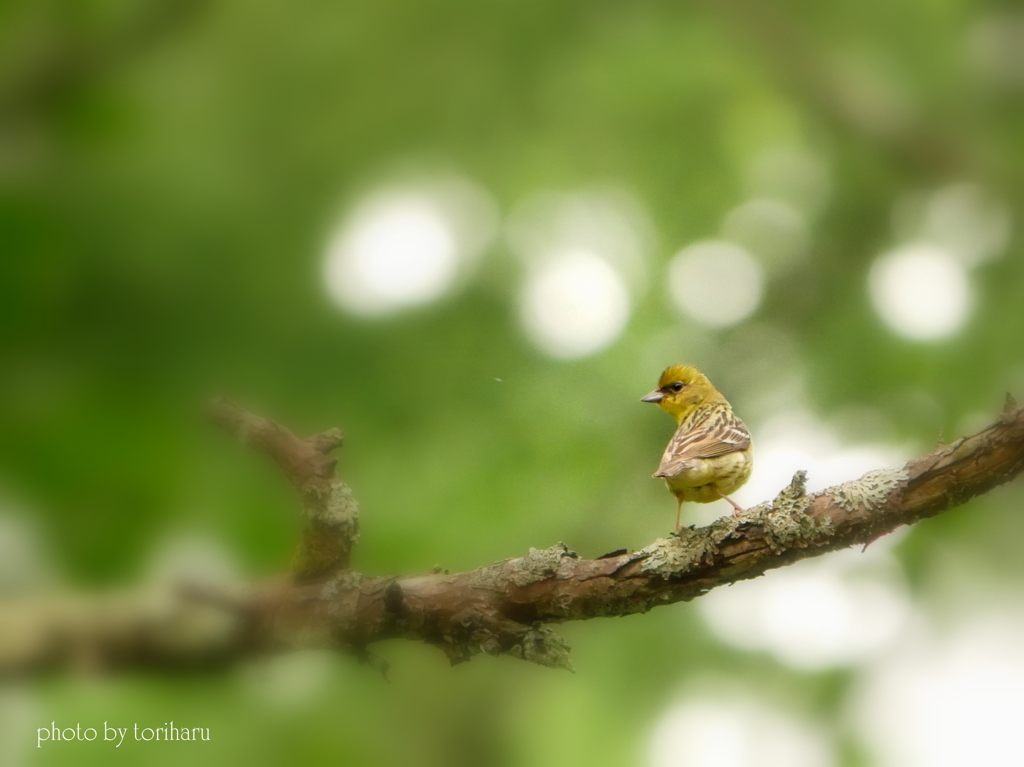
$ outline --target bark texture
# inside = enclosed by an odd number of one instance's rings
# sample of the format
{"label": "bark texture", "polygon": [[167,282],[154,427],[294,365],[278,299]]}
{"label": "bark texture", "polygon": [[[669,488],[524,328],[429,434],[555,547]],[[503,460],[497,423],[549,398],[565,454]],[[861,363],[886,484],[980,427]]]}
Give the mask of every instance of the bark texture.
{"label": "bark texture", "polygon": [[584,560],[562,543],[467,572],[373,577],[348,569],[349,555],[358,533],[357,507],[327,453],[341,443],[341,432],[331,431],[302,440],[279,425],[222,401],[213,405],[213,420],[274,459],[298,489],[308,524],[291,574],[229,593],[189,587],[108,595],[81,595],[0,605],[0,675],[71,666],[110,668],[224,665],[252,655],[301,648],[338,648],[366,657],[366,647],[377,640],[400,637],[428,642],[441,648],[454,664],[478,653],[508,654],[548,666],[571,668],[569,649],[550,626],[565,621],[628,615],[697,597],[720,585],[756,577],[769,570],[855,544],[866,544],[896,528],[939,514],[1016,477],[1024,468],[1024,412],[1008,397],[1003,413],[988,428],[894,468],[881,469],[815,494],[806,493],[802,471],[772,500],[706,526],[661,539],[640,550]]}

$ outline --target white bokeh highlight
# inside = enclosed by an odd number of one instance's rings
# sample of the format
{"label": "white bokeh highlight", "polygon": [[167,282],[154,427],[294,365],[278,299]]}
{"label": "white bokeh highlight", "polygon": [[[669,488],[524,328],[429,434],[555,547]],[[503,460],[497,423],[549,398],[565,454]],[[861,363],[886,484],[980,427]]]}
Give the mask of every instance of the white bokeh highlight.
{"label": "white bokeh highlight", "polygon": [[460,179],[445,179],[432,182],[392,186],[368,194],[336,227],[329,240],[324,265],[324,278],[329,295],[338,305],[352,314],[373,317],[432,302],[449,292],[474,264],[480,253],[492,239],[497,219],[496,208],[485,192],[470,182]]}
{"label": "white bokeh highlight", "polygon": [[875,552],[851,549],[817,560],[806,560],[766,574],[764,578],[713,591],[700,600],[698,609],[711,631],[720,639],[737,649],[767,653],[790,668],[811,671],[854,665],[876,656],[893,643],[911,616],[911,602],[897,563],[877,542]]}
{"label": "white bokeh highlight", "polygon": [[879,767],[960,767],[964,765],[1007,765],[1020,763],[1020,724],[1024,717],[1024,619],[1018,605],[1005,605],[1003,609],[961,620],[957,628],[944,638],[923,626],[899,650],[870,670],[853,702],[854,721]]}
{"label": "white bokeh highlight", "polygon": [[[872,544],[865,553],[857,548],[772,571],[764,577],[710,592],[697,602],[697,610],[711,632],[722,641],[738,649],[768,653],[783,664],[801,670],[819,670],[856,664],[880,654],[895,641],[911,616],[911,604],[902,570],[889,551],[900,535],[891,533]],[[882,466],[900,464],[912,451],[883,444],[844,444],[828,426],[804,411],[783,412],[754,430],[755,465],[749,482],[733,496],[744,508],[772,498],[790,482],[795,471],[806,470],[808,491],[815,492],[859,477]],[[705,513],[729,513],[720,507]]]}
{"label": "white bokeh highlight", "polygon": [[1012,216],[1008,204],[976,184],[958,183],[941,187],[930,192],[904,195],[893,207],[893,230],[899,241],[927,243],[945,251],[968,268],[973,269],[1003,255],[1009,243],[1012,229]]}
{"label": "white bokeh highlight", "polygon": [[244,666],[239,678],[245,693],[272,709],[285,710],[304,709],[329,691],[339,667],[331,653],[324,650],[298,650],[261,659],[258,665]]}
{"label": "white bokeh highlight", "polygon": [[721,240],[709,240],[695,243],[683,249],[674,256],[669,265],[669,289],[672,302],[682,314],[698,323],[711,328],[722,328],[734,325],[750,317],[760,304],[764,288],[764,275],[760,264],[747,250],[734,243]]}
{"label": "white bokeh highlight", "polygon": [[814,217],[824,209],[831,195],[831,184],[827,167],[819,156],[805,147],[797,146],[777,146],[765,150],[758,154],[749,165],[746,174],[746,186],[748,197],[781,200],[809,217]]}
{"label": "white bokeh highlight", "polygon": [[572,359],[596,353],[613,342],[626,326],[630,315],[630,299],[624,280],[609,263],[595,254],[584,250],[569,250],[552,256],[532,267],[527,277],[521,299],[521,315],[524,328],[535,345],[550,356],[562,359]]}
{"label": "white bokeh highlight", "polygon": [[1009,207],[977,186],[970,184],[956,184],[938,189],[932,196],[928,206],[925,221],[925,236],[956,254],[969,266],[977,266],[1001,255],[1009,243],[1012,219]]}
{"label": "white bokeh highlight", "polygon": [[169,533],[162,538],[148,561],[148,579],[154,583],[174,586],[183,583],[213,586],[232,586],[242,582],[241,568],[227,546],[217,539],[201,531],[182,530]]}
{"label": "white bokeh highlight", "polygon": [[525,267],[519,303],[521,322],[528,339],[542,352],[557,359],[569,360],[595,354],[613,344],[627,326],[632,308],[646,290],[648,278],[646,260],[650,248],[652,227],[640,203],[621,189],[605,188],[563,193],[548,192],[534,196],[517,207],[510,218],[506,232],[510,248]]}
{"label": "white bokeh highlight", "polygon": [[831,427],[805,410],[796,409],[779,412],[754,429],[755,464],[750,479],[733,497],[744,506],[750,506],[772,498],[789,483],[797,470],[807,471],[807,490],[814,492],[857,478],[865,473],[885,466],[901,464],[913,455],[911,448],[871,442],[849,444],[840,439]]}
{"label": "white bokeh highlight", "polygon": [[971,26],[967,41],[967,52],[974,70],[987,85],[1014,90],[1024,89],[1024,10],[1007,5],[1000,9],[997,5],[987,11]]}
{"label": "white bokeh highlight", "polygon": [[769,266],[778,267],[789,265],[806,254],[810,237],[808,224],[805,215],[791,204],[779,200],[763,199],[748,200],[727,213],[722,226],[722,233],[725,238],[738,244],[759,255]]}
{"label": "white bokeh highlight", "polygon": [[831,767],[836,763],[830,743],[822,730],[750,695],[714,695],[693,695],[670,707],[657,722],[650,740],[647,763],[648,767]]}
{"label": "white bokeh highlight", "polygon": [[968,273],[963,263],[942,248],[924,243],[901,247],[879,257],[871,267],[868,280],[870,297],[874,308],[889,327],[900,336],[917,341],[933,341],[951,336],[962,328],[970,315],[973,299]]}

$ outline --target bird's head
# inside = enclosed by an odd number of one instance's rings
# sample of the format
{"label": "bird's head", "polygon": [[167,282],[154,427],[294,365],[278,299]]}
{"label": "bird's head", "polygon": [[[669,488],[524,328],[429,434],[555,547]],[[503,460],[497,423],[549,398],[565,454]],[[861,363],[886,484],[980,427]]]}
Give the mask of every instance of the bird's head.
{"label": "bird's head", "polygon": [[685,365],[672,365],[663,372],[658,383],[658,388],[642,398],[643,402],[656,403],[680,424],[695,408],[705,403],[724,402],[724,398],[705,376],[693,366]]}

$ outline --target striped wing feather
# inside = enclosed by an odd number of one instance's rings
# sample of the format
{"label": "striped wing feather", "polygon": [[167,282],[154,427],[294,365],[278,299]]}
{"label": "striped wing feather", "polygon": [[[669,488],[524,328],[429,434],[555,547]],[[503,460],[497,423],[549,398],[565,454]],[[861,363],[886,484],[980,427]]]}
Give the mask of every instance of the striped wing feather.
{"label": "striped wing feather", "polygon": [[667,447],[655,477],[667,477],[676,475],[687,468],[687,462],[696,459],[708,459],[751,448],[751,438],[746,426],[727,408],[716,408],[714,412],[693,425],[685,423],[676,433]]}

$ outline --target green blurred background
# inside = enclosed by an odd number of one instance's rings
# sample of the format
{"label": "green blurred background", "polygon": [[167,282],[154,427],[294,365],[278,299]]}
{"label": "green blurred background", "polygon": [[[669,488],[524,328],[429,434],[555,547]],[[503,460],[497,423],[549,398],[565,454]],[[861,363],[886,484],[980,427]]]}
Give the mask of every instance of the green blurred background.
{"label": "green blurred background", "polygon": [[[1024,252],[1019,223],[1024,190],[1024,15],[1014,3],[955,0],[884,3],[460,2],[158,2],[14,0],[0,8],[0,585],[9,594],[108,587],[201,572],[223,580],[260,577],[286,569],[301,524],[288,488],[270,466],[209,433],[199,414],[206,397],[222,392],[307,434],[337,425],[347,432],[342,469],[364,507],[356,566],[369,574],[471,568],[562,540],[585,557],[644,545],[670,530],[675,503],[652,474],[672,423],[639,400],[668,363],[695,362],[719,385],[754,432],[758,470],[739,500],[751,504],[771,496],[801,467],[818,489],[921,452],[991,420],[1008,389],[1024,396]],[[392,666],[390,685],[349,657],[305,652],[206,676],[60,676],[0,688],[0,762],[14,765],[103,764],[626,765],[702,767],[1009,764],[1024,703],[1021,487],[1008,487],[868,550],[837,555],[646,615],[562,627],[574,650],[576,675],[485,656],[453,669],[435,648],[395,641],[375,648]],[[210,743],[36,743],[36,727],[102,723],[210,727]],[[728,512],[724,503],[686,511],[694,524]]]}

